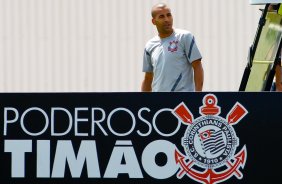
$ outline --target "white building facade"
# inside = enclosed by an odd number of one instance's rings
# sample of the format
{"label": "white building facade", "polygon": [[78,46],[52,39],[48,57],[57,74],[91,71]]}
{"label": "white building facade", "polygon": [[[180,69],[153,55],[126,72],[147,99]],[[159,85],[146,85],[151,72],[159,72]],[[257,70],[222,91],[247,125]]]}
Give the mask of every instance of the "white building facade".
{"label": "white building facade", "polygon": [[[151,22],[150,10],[152,6],[160,1],[154,0],[150,1],[146,0],[0,0],[0,92],[138,92],[144,75],[142,71],[142,61],[144,46],[148,39],[155,35],[156,31]],[[195,36],[203,57],[203,65],[205,73],[204,91],[238,91],[245,66],[247,62],[248,49],[253,41],[261,12],[258,10],[264,6],[251,6],[248,0],[215,0],[211,1],[203,0],[163,0],[171,7],[174,18],[174,27],[190,30]]]}

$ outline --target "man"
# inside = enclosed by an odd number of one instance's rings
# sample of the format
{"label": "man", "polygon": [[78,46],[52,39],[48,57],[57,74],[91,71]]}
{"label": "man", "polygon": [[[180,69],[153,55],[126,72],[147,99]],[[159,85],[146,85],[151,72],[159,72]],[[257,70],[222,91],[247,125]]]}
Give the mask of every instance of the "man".
{"label": "man", "polygon": [[278,92],[282,92],[282,77],[281,72],[282,74],[281,69],[282,71],[281,64],[280,62],[275,68],[275,86],[273,90]]}
{"label": "man", "polygon": [[142,92],[149,91],[157,92],[180,91],[202,91],[204,74],[201,62],[202,57],[196,45],[194,36],[190,32],[183,30],[173,28],[173,19],[170,8],[165,3],[160,3],[152,7],[152,22],[156,27],[158,32],[158,36],[156,36],[147,42],[144,53],[143,64],[143,72],[145,72],[145,76],[141,88]]}
{"label": "man", "polygon": [[[278,63],[275,67],[275,81],[273,85],[272,84],[272,88],[271,90],[273,91],[282,92],[282,77],[281,72],[282,74],[281,69],[282,71],[281,64],[281,57],[282,53],[280,50],[280,58]],[[268,8],[268,11],[276,11],[278,14],[278,10],[280,6],[280,4],[270,4]]]}

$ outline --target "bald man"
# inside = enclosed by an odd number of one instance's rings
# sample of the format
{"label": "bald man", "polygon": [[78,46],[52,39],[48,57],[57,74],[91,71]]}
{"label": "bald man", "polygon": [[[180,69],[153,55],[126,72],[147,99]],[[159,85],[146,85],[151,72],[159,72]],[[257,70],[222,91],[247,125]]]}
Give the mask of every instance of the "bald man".
{"label": "bald man", "polygon": [[204,77],[204,73],[201,62],[202,57],[196,44],[194,36],[188,31],[173,28],[173,17],[170,9],[165,3],[159,3],[152,7],[151,16],[152,14],[152,22],[158,31],[158,35],[148,41],[145,47],[143,59],[143,72],[145,72],[145,76],[141,87],[141,91],[146,92],[152,91],[155,92],[171,92],[202,91]]}

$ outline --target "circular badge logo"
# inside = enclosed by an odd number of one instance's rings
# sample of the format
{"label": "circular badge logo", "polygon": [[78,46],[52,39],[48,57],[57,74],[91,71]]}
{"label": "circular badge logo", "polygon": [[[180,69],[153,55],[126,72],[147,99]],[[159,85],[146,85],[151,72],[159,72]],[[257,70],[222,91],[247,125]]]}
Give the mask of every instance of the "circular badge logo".
{"label": "circular badge logo", "polygon": [[222,166],[230,159],[234,156],[236,149],[239,144],[239,140],[232,126],[230,126],[226,120],[218,116],[209,115],[200,117],[194,120],[193,124],[187,129],[183,138],[182,139],[182,143],[189,158],[193,160],[197,166],[201,166],[205,168],[210,168],[214,169]]}
{"label": "circular badge logo", "polygon": [[177,51],[178,48],[177,43],[178,45],[178,41],[174,41],[170,42],[170,45],[168,47],[168,51],[173,52]]}

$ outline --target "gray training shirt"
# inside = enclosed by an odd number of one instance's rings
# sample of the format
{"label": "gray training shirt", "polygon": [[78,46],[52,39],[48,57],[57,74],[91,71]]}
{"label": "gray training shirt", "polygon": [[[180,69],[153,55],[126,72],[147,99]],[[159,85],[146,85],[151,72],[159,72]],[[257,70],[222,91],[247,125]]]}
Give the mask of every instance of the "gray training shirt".
{"label": "gray training shirt", "polygon": [[193,69],[191,63],[196,60],[201,59],[202,57],[199,51],[195,42],[194,36],[190,32],[183,30],[175,29],[173,33],[168,37],[161,40],[159,36],[156,36],[147,42],[144,53],[143,64],[143,72],[153,72],[154,78],[152,84],[152,91],[155,92],[184,91],[195,91],[194,78]]}

